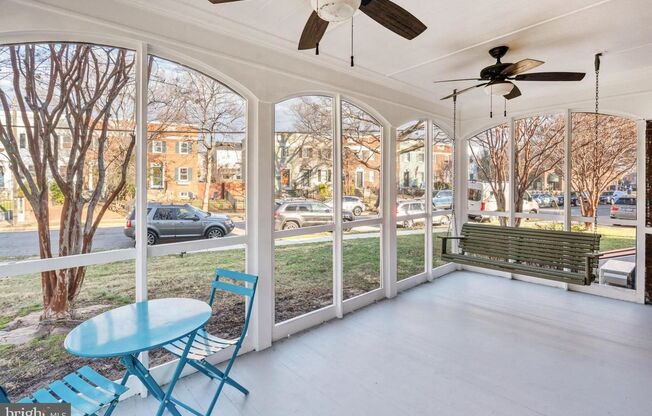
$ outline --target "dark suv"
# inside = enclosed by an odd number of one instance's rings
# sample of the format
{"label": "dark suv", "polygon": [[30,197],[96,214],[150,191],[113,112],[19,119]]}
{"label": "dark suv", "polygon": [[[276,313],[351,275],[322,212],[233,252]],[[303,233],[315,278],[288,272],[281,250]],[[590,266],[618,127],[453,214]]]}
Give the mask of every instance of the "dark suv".
{"label": "dark suv", "polygon": [[[333,218],[332,209],[322,202],[310,200],[286,200],[286,201],[276,201],[276,209],[274,213],[275,225],[275,230],[285,230],[327,224],[332,222]],[[354,221],[354,216],[351,211],[343,210],[342,213],[343,221]]]}
{"label": "dark suv", "polygon": [[[210,238],[218,238],[228,235],[235,227],[233,221],[225,215],[207,213],[187,204],[179,205],[148,204],[147,213],[147,245],[155,245],[162,239],[168,238],[181,239]],[[135,239],[135,210],[127,219],[124,231],[126,236]]]}

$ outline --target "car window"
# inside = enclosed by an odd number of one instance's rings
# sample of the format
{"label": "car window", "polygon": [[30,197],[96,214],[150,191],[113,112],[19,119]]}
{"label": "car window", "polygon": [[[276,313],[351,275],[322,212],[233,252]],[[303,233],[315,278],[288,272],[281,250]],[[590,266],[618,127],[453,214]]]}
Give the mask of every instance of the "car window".
{"label": "car window", "polygon": [[302,205],[298,206],[298,211],[303,212],[309,212],[310,210],[308,206],[306,205]]}
{"label": "car window", "polygon": [[183,208],[178,208],[177,217],[178,219],[185,220],[190,220],[194,218],[197,216],[197,212],[193,209],[185,207],[181,207]]}
{"label": "car window", "polygon": [[469,189],[468,192],[468,200],[473,201],[481,201],[482,197],[482,193],[480,190],[476,189]]}
{"label": "car window", "polygon": [[178,209],[176,208],[158,208],[155,213],[153,219],[156,220],[176,220],[177,216]]}
{"label": "car window", "polygon": [[321,204],[312,204],[312,211],[314,212],[318,212],[322,213],[329,212],[330,210],[327,205]]}
{"label": "car window", "polygon": [[285,207],[285,211],[288,212],[293,212],[297,211],[297,206],[295,205],[288,205]]}

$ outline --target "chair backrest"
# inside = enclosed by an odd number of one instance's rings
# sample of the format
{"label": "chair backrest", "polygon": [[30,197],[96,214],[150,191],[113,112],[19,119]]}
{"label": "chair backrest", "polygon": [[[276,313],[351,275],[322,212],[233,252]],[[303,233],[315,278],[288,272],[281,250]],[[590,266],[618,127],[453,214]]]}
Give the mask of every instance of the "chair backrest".
{"label": "chair backrest", "polygon": [[[597,252],[600,244],[601,234],[536,229],[523,227],[504,227],[482,224],[465,223],[462,228],[462,236],[467,238],[460,241],[460,249],[467,254],[497,259],[509,260],[559,270],[567,269],[581,271],[586,269],[586,254]],[[591,269],[597,267],[598,259],[590,258],[589,262]]]}
{"label": "chair backrest", "polygon": [[[258,276],[230,270],[218,268],[215,272],[215,277],[213,282],[208,304],[212,306],[214,302],[217,291],[222,291],[245,297],[246,310],[245,321],[243,327],[241,339],[246,334],[251,314],[258,281]],[[223,279],[230,279],[238,283],[244,283],[241,285],[223,281]]]}
{"label": "chair backrest", "polygon": [[10,403],[8,396],[5,389],[1,386],[0,387],[0,403]]}

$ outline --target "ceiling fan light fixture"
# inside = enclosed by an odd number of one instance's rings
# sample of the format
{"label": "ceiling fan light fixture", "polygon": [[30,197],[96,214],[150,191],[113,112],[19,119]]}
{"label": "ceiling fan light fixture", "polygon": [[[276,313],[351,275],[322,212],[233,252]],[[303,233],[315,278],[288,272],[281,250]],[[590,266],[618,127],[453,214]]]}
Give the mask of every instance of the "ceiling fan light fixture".
{"label": "ceiling fan light fixture", "polygon": [[514,84],[510,82],[506,81],[496,81],[485,86],[484,91],[487,95],[491,95],[502,96],[509,94],[514,88]]}
{"label": "ceiling fan light fixture", "polygon": [[339,22],[347,20],[351,18],[359,8],[361,4],[361,0],[311,0],[311,7],[316,11],[320,18],[329,22]]}

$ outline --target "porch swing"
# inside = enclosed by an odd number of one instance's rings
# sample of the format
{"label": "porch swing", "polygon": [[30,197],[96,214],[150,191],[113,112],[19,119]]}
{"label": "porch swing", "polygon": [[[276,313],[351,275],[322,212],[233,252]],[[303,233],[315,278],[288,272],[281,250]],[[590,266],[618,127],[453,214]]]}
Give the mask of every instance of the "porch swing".
{"label": "porch swing", "polygon": [[[597,233],[598,212],[595,208],[593,219],[593,233],[580,233],[568,231],[545,230],[506,226],[502,227],[481,224],[463,223],[460,236],[441,236],[441,259],[457,263],[515,273],[567,283],[581,285],[590,285],[596,278],[596,271],[599,265],[599,251],[601,235]],[[595,140],[599,140],[598,127],[599,94],[598,83],[600,60],[600,53],[595,58]],[[456,93],[453,95],[453,108],[454,124],[453,137],[454,143],[456,138]],[[448,248],[448,240],[459,240],[457,253],[450,252]],[[453,223],[457,223],[455,212],[455,203],[452,207]]]}

